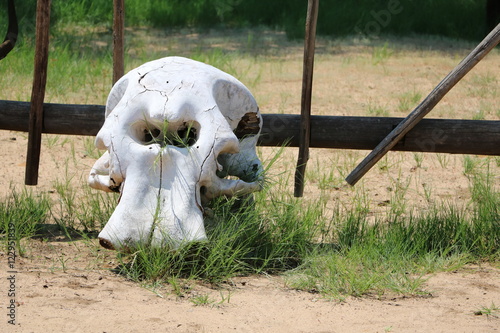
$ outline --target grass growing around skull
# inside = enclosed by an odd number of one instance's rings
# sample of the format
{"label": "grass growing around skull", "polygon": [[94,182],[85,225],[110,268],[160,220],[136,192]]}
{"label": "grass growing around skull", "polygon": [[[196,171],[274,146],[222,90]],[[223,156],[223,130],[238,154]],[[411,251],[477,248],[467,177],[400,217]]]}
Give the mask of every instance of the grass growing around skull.
{"label": "grass growing around skull", "polygon": [[[244,208],[245,212],[234,213],[230,212],[230,204],[218,202],[213,212],[219,215],[207,226],[208,242],[188,244],[175,250],[156,249],[145,246],[134,249],[134,253],[125,257],[122,273],[135,280],[148,281],[167,281],[173,278],[200,279],[210,282],[219,283],[233,276],[250,274],[265,270],[273,271],[273,267],[284,267],[288,264],[284,261],[292,261],[299,256],[290,249],[285,249],[284,243],[274,243],[269,239],[273,237],[272,233],[256,225],[259,221],[255,214]],[[279,264],[274,261],[280,260]]]}
{"label": "grass growing around skull", "polygon": [[121,255],[120,273],[134,280],[147,284],[169,283],[174,286],[178,280],[200,280],[217,284],[227,281],[232,277],[257,273],[284,274],[289,287],[314,292],[341,299],[346,296],[381,295],[387,293],[414,295],[428,294],[425,288],[426,277],[430,273],[445,270],[454,270],[468,263],[485,260],[495,262],[499,259],[500,241],[500,195],[494,188],[487,164],[491,162],[488,158],[486,165],[470,170],[471,190],[476,193],[467,208],[461,208],[442,203],[423,213],[414,212],[406,216],[392,210],[387,217],[373,222],[369,218],[369,211],[361,199],[354,210],[338,207],[329,217],[323,200],[306,203],[291,197],[285,189],[291,184],[280,181],[272,182],[266,190],[255,195],[255,201],[247,206],[244,202],[235,210],[235,199],[220,198],[214,202],[212,219],[207,222],[208,242],[190,244],[174,251],[144,247],[136,248],[133,253]]}
{"label": "grass growing around skull", "polygon": [[[369,209],[362,195],[357,196],[357,203],[349,209],[337,204],[333,210],[328,210],[326,200],[304,200],[291,197],[288,190],[291,178],[283,174],[270,176],[266,190],[255,194],[253,200],[220,198],[213,202],[211,216],[206,222],[208,242],[188,244],[175,250],[152,248],[145,246],[135,248],[132,253],[117,253],[120,264],[116,269],[121,274],[148,287],[168,284],[174,288],[182,281],[189,283],[202,280],[219,286],[233,277],[254,274],[283,274],[288,287],[313,292],[340,299],[349,296],[380,296],[385,294],[426,295],[425,282],[430,273],[459,268],[468,263],[484,261],[498,262],[500,246],[500,197],[490,170],[495,160],[465,157],[464,170],[470,180],[471,200],[466,208],[443,203],[433,205],[426,211],[410,211],[407,215],[391,209],[384,217],[371,219]],[[95,237],[95,232],[100,230],[114,208],[117,196],[99,197],[100,192],[88,190],[78,201],[70,185],[58,184],[57,189],[58,203],[50,203],[46,197],[29,192],[15,192],[0,205],[1,231],[5,239],[9,223],[15,224],[17,242],[24,238],[42,234],[40,227],[49,219],[53,219],[65,230],[78,231],[84,238]],[[69,265],[68,258],[63,258],[65,265]],[[68,237],[74,237],[74,233],[67,232]]]}
{"label": "grass growing around skull", "polygon": [[[320,208],[313,205],[303,206],[298,199],[293,199],[283,196],[275,197],[269,193],[272,187],[268,187],[263,191],[244,198],[230,198],[222,197],[213,201],[210,208],[210,217],[206,218],[205,224],[208,241],[184,245],[174,251],[141,246],[133,249],[133,254],[123,256],[122,273],[135,280],[158,281],[167,281],[172,278],[200,279],[214,283],[219,283],[235,276],[259,273],[277,273],[297,266],[310,248],[310,243],[316,236],[321,225]],[[268,169],[274,161],[268,162]]]}

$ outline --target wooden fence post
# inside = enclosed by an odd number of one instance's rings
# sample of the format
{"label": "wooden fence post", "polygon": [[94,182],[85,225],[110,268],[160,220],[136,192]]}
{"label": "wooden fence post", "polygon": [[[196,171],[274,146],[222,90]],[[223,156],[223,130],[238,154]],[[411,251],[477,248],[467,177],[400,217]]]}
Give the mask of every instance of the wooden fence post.
{"label": "wooden fence post", "polygon": [[304,179],[307,162],[309,158],[310,134],[310,127],[311,104],[312,88],[314,61],[316,28],[319,4],[319,0],[309,0],[307,13],[304,51],[303,70],[302,95],[301,100],[301,117],[300,142],[299,151],[295,176],[295,182],[294,197],[302,197],[304,188]]}
{"label": "wooden fence post", "polygon": [[124,0],[114,0],[113,32],[113,84],[121,78],[124,74],[124,15],[125,9]]}
{"label": "wooden fence post", "polygon": [[50,10],[51,0],[37,0],[36,31],[36,40],[34,66],[34,75],[31,100],[27,156],[25,174],[25,185],[37,185],[41,144],[41,138],[43,123],[43,107],[47,75],[49,44]]}

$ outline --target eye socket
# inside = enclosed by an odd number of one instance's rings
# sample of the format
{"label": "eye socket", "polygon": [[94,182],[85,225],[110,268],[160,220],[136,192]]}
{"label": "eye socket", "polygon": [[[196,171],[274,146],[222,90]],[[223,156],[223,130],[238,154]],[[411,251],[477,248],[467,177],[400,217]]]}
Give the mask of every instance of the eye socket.
{"label": "eye socket", "polygon": [[162,141],[158,139],[162,131],[160,129],[156,128],[148,129],[150,128],[146,128],[143,130],[144,136],[143,142],[148,143],[153,143],[156,141]]}
{"label": "eye socket", "polygon": [[197,130],[193,123],[183,123],[183,125],[178,128],[175,135],[173,136],[172,140],[172,144],[175,146],[180,147],[191,146],[195,144],[197,140]]}
{"label": "eye socket", "polygon": [[234,131],[234,133],[239,140],[243,139],[245,137],[252,135],[257,135],[260,130],[260,120],[258,114],[255,112],[249,112],[244,115],[241,119]]}
{"label": "eye socket", "polygon": [[190,147],[196,143],[198,136],[198,132],[197,128],[199,127],[197,122],[185,122],[178,126],[168,126],[164,129],[161,129],[151,124],[147,124],[143,123],[138,125],[139,129],[135,131],[140,142],[146,145],[158,144],[162,147],[169,145],[181,148]]}

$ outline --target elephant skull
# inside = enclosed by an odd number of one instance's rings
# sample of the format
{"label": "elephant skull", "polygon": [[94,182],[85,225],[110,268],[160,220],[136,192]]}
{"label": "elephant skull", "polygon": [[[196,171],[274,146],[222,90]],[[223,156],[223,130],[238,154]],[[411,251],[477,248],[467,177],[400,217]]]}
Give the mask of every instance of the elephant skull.
{"label": "elephant skull", "polygon": [[255,148],[262,124],[262,120],[256,101],[246,87],[233,77],[211,66],[189,59],[178,57],[168,57],[147,63],[127,73],[113,87],[107,101],[105,121],[96,138],[96,147],[107,150],[96,162],[89,175],[90,187],[107,191],[120,192],[120,200],[109,220],[99,235],[100,245],[111,249],[130,248],[140,244],[158,247],[163,246],[179,247],[183,242],[205,240],[206,236],[203,222],[204,206],[215,197],[247,194],[261,189],[262,165],[256,154]]}

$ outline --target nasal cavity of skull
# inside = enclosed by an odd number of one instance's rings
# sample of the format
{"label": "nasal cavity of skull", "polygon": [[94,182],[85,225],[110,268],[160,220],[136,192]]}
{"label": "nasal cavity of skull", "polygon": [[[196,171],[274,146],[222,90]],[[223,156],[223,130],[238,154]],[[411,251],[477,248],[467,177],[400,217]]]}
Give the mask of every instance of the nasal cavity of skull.
{"label": "nasal cavity of skull", "polygon": [[157,144],[163,147],[169,145],[182,148],[185,147],[189,147],[195,144],[197,140],[197,135],[199,126],[198,122],[184,122],[178,125],[170,124],[165,124],[160,127],[150,123],[143,123],[139,125],[140,129],[136,132],[139,137],[139,141],[143,144],[148,145]]}
{"label": "nasal cavity of skull", "polygon": [[234,130],[234,133],[239,140],[252,135],[257,135],[260,130],[260,120],[258,114],[255,112],[249,112],[244,115],[239,122],[237,126]]}

